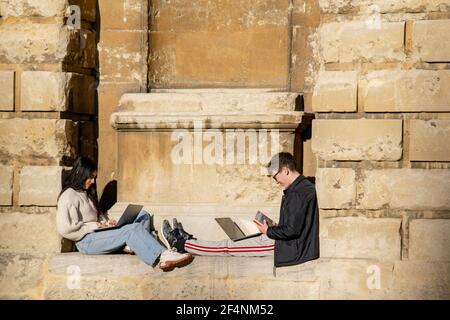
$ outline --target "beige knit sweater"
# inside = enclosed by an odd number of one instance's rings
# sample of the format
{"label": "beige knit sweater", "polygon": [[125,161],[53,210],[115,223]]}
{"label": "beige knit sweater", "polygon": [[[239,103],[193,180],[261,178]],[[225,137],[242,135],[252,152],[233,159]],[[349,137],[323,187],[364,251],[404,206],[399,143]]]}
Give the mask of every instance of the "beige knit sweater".
{"label": "beige knit sweater", "polygon": [[56,221],[58,233],[65,238],[75,241],[79,240],[92,231],[97,228],[97,224],[98,216],[97,211],[93,203],[88,197],[86,192],[82,191],[76,191],[70,187],[69,189],[65,190],[58,200],[57,207]]}

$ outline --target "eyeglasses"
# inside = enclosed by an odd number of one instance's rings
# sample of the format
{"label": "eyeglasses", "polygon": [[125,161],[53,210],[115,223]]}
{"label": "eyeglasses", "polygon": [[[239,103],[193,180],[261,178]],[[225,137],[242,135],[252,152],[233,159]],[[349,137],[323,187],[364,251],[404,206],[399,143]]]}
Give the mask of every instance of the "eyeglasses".
{"label": "eyeglasses", "polygon": [[281,169],[279,169],[276,174],[271,177],[276,181],[277,181],[276,177],[281,171]]}

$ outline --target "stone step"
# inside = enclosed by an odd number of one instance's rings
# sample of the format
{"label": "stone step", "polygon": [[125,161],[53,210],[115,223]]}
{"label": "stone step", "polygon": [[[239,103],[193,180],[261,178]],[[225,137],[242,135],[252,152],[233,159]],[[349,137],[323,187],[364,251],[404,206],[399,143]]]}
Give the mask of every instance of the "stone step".
{"label": "stone step", "polygon": [[119,102],[118,111],[123,112],[129,111],[136,112],[174,113],[185,112],[213,112],[217,113],[232,112],[260,112],[265,113],[287,111],[295,111],[296,107],[296,101],[300,94],[291,92],[272,92],[269,90],[253,89],[221,89],[199,90],[191,89],[175,90],[170,90],[148,93],[129,93],[122,96]]}

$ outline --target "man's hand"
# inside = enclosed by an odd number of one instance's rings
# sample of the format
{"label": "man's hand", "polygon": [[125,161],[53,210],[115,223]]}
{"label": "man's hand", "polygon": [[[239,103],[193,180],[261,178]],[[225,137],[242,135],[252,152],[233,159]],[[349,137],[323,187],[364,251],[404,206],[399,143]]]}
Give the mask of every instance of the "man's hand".
{"label": "man's hand", "polygon": [[260,232],[264,234],[267,234],[268,225],[266,220],[264,220],[264,224],[261,223],[255,219],[253,221],[256,225]]}

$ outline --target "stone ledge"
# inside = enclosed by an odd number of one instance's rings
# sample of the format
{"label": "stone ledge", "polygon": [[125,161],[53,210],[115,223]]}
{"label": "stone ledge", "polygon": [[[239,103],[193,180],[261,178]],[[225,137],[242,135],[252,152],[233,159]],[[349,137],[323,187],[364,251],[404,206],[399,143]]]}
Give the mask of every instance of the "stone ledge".
{"label": "stone ledge", "polygon": [[253,129],[283,129],[292,131],[297,128],[302,121],[305,112],[298,111],[297,103],[298,93],[286,92],[272,92],[265,90],[223,89],[209,90],[188,90],[184,89],[143,94],[125,94],[121,97],[117,111],[111,115],[110,122],[112,127],[117,130],[131,130],[160,131],[178,129],[192,129],[196,130],[211,129],[230,129],[234,128]]}

